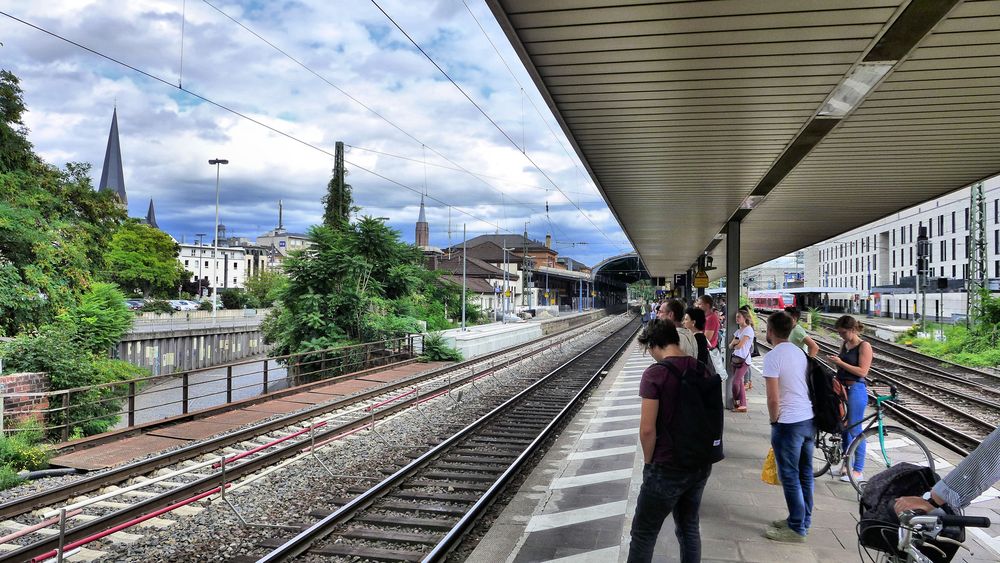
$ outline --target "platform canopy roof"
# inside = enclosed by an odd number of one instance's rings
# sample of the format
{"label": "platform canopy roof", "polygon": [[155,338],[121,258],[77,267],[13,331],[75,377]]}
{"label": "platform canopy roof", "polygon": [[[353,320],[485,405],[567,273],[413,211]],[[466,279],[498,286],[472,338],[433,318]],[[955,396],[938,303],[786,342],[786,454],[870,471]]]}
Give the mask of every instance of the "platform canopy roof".
{"label": "platform canopy roof", "polygon": [[593,0],[486,0],[651,275],[664,277],[688,269],[705,249],[712,252],[717,267],[724,264],[722,234],[731,218],[742,221],[742,266],[755,265],[1000,173],[1000,2],[945,0],[703,0],[658,2]]}

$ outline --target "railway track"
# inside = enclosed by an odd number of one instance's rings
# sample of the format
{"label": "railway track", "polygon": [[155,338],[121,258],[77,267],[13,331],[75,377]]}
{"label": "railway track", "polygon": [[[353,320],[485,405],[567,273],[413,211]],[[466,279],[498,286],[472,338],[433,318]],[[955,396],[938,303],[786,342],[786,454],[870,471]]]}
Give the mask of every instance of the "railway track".
{"label": "railway track", "polygon": [[476,421],[447,438],[371,488],[354,490],[359,495],[327,514],[317,511],[312,514],[321,518],[293,537],[266,542],[264,546],[273,549],[257,561],[264,563],[292,560],[296,557],[394,561],[438,561],[455,548],[477,519],[545,441],[552,435],[630,342],[640,324],[634,321],[565,363]]}
{"label": "railway track", "polygon": [[[0,561],[44,560],[59,546],[59,529],[62,511],[66,513],[64,543],[68,551],[81,541],[110,535],[120,525],[137,523],[139,519],[160,517],[158,513],[218,493],[235,480],[309,453],[313,447],[371,427],[394,414],[554,348],[562,349],[566,342],[613,321],[615,316],[591,324],[417,376],[350,397],[325,403],[285,416],[111,470],[59,487],[19,498],[0,505],[0,517],[5,518],[8,529],[22,529],[1,539],[6,551],[0,554]],[[41,522],[30,513],[41,514]],[[78,495],[97,492],[85,497]]]}

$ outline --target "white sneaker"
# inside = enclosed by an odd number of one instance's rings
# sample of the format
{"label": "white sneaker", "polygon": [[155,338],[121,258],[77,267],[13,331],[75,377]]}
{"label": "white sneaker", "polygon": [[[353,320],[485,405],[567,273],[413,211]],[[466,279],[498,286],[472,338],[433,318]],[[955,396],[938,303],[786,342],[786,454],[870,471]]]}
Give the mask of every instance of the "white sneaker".
{"label": "white sneaker", "polygon": [[[864,481],[863,473],[859,472],[854,472],[854,479],[859,482]],[[850,482],[850,477],[848,473],[844,472],[839,481],[846,482]]]}

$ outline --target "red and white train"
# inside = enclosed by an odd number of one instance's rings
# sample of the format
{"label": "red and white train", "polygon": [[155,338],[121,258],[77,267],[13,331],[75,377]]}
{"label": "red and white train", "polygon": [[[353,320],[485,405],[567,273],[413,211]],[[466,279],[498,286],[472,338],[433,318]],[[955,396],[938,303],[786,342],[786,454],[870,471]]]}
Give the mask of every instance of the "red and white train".
{"label": "red and white train", "polygon": [[748,297],[755,310],[760,311],[780,311],[789,306],[796,306],[796,296],[792,293],[774,290],[750,291]]}

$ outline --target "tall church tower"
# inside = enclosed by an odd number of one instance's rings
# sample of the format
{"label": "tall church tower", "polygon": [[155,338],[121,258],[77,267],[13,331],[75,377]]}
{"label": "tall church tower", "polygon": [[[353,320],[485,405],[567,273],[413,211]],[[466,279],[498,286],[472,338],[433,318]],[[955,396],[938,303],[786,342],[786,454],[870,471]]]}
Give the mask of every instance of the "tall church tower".
{"label": "tall church tower", "polygon": [[415,231],[415,244],[417,247],[424,248],[429,247],[429,225],[426,220],[425,211],[424,198],[422,194],[421,198],[420,209]]}
{"label": "tall church tower", "polygon": [[102,173],[98,189],[100,191],[111,191],[115,193],[123,206],[127,209],[128,203],[125,187],[117,118],[117,112],[115,107],[113,115]]}

